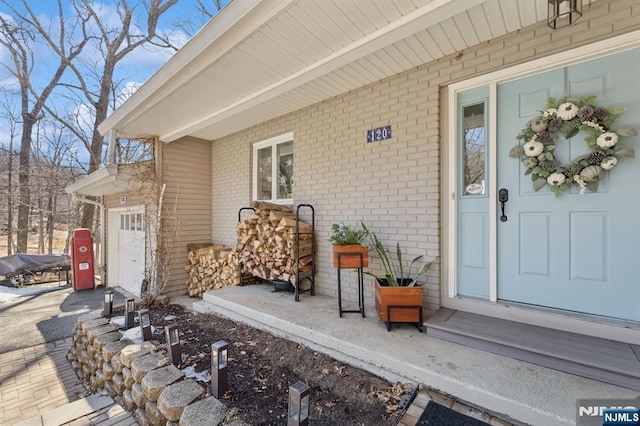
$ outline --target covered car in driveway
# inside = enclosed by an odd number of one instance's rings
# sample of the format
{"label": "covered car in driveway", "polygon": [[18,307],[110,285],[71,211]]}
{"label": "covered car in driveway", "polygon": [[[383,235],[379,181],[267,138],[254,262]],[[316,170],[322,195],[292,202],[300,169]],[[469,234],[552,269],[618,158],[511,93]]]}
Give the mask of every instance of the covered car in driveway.
{"label": "covered car in driveway", "polygon": [[61,273],[62,271],[69,272],[71,264],[71,257],[67,254],[44,254],[40,255],[26,254],[16,254],[7,256],[0,257],[0,275],[9,278],[16,277],[17,279],[11,281],[22,284],[29,282],[32,277],[39,273],[48,272],[56,272]]}

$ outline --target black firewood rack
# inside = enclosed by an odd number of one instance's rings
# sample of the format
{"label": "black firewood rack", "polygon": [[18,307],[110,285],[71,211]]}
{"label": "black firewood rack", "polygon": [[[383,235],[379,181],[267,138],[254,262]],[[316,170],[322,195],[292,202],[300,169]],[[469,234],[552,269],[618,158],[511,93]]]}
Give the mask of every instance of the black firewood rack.
{"label": "black firewood rack", "polygon": [[[303,280],[307,279],[311,282],[310,293],[313,297],[315,293],[316,257],[315,225],[315,208],[310,204],[299,204],[296,209],[296,255],[295,259],[296,271],[295,300],[297,303],[299,300],[299,292],[300,284]],[[311,270],[303,273],[300,269],[300,233],[299,229],[300,219],[300,208],[306,208],[310,210],[311,214],[311,244],[312,248],[311,253]]]}
{"label": "black firewood rack", "polygon": [[[296,283],[294,286],[294,298],[297,303],[300,299],[300,283],[305,280],[309,280],[311,284],[309,292],[312,296],[315,295],[316,256],[315,225],[315,208],[310,204],[299,204],[296,208],[296,216],[295,239],[296,245],[295,262],[296,268],[295,272],[296,278]],[[300,267],[300,244],[301,240],[300,227],[300,213],[301,209],[309,209],[311,214],[311,270],[303,272]],[[245,285],[244,279],[253,274],[243,272],[245,266],[240,261],[240,287]],[[255,213],[254,207],[241,207],[238,212],[238,222],[241,221],[243,211],[251,211]]]}

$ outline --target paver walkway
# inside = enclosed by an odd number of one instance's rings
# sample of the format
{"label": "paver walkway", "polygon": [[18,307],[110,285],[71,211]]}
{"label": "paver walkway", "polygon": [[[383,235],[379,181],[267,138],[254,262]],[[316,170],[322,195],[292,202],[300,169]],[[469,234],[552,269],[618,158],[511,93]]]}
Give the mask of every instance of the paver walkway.
{"label": "paver walkway", "polygon": [[[15,425],[21,422],[32,425],[98,425],[103,423],[125,425],[136,425],[135,420],[117,404],[111,403],[96,410],[77,411],[79,415],[74,419],[56,421],[56,413],[69,415],[73,407],[83,406],[78,401],[90,395],[76,375],[66,357],[71,341],[71,337],[50,343],[43,344],[0,354],[0,425]],[[68,405],[69,409],[58,409]]]}
{"label": "paver walkway", "polygon": [[31,417],[76,400],[85,396],[86,390],[70,366],[65,356],[72,340],[68,338],[51,343],[38,345],[5,353],[0,355],[0,423],[7,424]]}

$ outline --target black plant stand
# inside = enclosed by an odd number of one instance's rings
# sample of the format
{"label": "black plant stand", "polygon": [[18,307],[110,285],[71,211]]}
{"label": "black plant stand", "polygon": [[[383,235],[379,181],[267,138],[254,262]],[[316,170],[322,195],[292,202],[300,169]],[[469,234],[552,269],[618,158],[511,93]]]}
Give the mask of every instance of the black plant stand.
{"label": "black plant stand", "polygon": [[[341,268],[342,256],[360,256],[360,266],[363,262],[363,256],[361,252],[345,252],[343,253],[338,253],[338,266],[337,270],[338,282],[338,293],[339,315],[340,319],[343,313],[361,313],[362,317],[365,318],[364,295],[363,287],[364,285],[364,273],[362,267],[354,268]],[[341,269],[356,269],[357,273],[358,299],[358,309],[346,310],[342,309],[341,286]]]}

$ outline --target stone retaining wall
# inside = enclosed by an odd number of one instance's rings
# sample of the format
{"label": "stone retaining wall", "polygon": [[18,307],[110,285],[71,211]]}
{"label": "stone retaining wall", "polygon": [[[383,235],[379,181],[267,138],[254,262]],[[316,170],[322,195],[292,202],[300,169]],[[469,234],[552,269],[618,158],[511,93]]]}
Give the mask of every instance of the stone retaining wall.
{"label": "stone retaining wall", "polygon": [[132,412],[139,425],[172,425],[191,426],[208,425],[245,426],[240,421],[226,419],[227,410],[224,404],[209,394],[209,389],[191,379],[186,379],[183,372],[171,365],[163,348],[158,348],[149,342],[135,343],[123,336],[117,326],[95,313],[79,317],[73,333],[73,341],[67,356],[77,374],[90,388],[94,394],[103,391],[109,394],[128,411]]}

